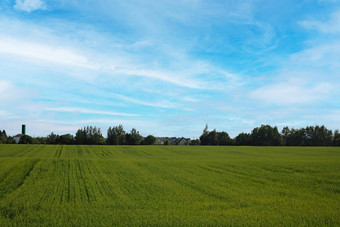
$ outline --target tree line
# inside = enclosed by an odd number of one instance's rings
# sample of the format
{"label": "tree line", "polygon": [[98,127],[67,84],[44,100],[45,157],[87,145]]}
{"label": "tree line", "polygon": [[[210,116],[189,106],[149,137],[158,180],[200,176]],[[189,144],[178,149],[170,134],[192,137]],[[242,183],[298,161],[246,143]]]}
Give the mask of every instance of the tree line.
{"label": "tree line", "polygon": [[5,130],[1,131],[0,129],[0,144],[15,144],[16,142],[12,137],[8,137],[6,132]]}
{"label": "tree line", "polygon": [[[21,144],[54,144],[77,145],[138,145],[152,145],[156,143],[157,138],[149,134],[147,137],[142,137],[139,132],[134,127],[130,132],[126,133],[122,125],[118,125],[120,126],[110,127],[107,131],[107,138],[104,138],[101,132],[101,129],[95,126],[87,126],[77,130],[75,136],[68,134],[58,135],[53,132],[45,137],[32,137],[28,135],[22,135],[18,143]],[[5,130],[1,131],[0,129],[0,143],[16,143],[13,137],[7,137]]]}
{"label": "tree line", "polygon": [[287,127],[284,127],[280,133],[277,127],[273,127],[269,125],[262,125],[259,127],[257,127],[252,130],[251,133],[241,133],[233,139],[229,137],[228,133],[224,132],[208,131],[208,126],[204,129],[202,134],[200,137],[200,145],[217,145],[260,146],[340,146],[340,135],[339,130],[335,130],[334,133],[330,130],[329,130],[324,126],[308,126],[305,128],[296,129]]}
{"label": "tree line", "polygon": [[[296,129],[294,128],[284,127],[280,133],[276,126],[264,125],[255,128],[249,133],[241,133],[232,139],[226,131],[218,132],[215,129],[211,131],[208,130],[208,125],[206,125],[199,139],[192,140],[187,144],[192,145],[216,145],[225,146],[229,145],[244,146],[340,146],[340,135],[339,130],[332,131],[323,126],[308,126],[304,128]],[[95,126],[87,126],[77,130],[75,136],[68,134],[58,135],[53,132],[46,137],[32,137],[28,135],[22,135],[18,143],[23,144],[60,144],[73,145],[77,144],[88,145],[155,145],[158,139],[151,134],[146,137],[142,137],[139,132],[134,127],[130,132],[126,132],[121,124],[113,127],[109,127],[106,138],[101,134],[101,129]],[[0,143],[16,143],[13,137],[7,136],[6,131],[0,131]],[[163,145],[171,145],[170,141],[167,140],[162,142]]]}

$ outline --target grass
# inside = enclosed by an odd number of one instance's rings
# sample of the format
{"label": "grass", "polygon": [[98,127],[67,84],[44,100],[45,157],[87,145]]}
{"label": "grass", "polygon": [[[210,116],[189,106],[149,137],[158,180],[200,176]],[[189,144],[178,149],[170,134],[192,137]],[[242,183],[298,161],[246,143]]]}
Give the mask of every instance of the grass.
{"label": "grass", "polygon": [[83,146],[39,145],[0,145],[0,226],[50,225],[101,226],[123,225],[136,226],[154,225],[161,226],[316,226],[340,226],[340,148],[328,147],[236,147],[126,146]]}

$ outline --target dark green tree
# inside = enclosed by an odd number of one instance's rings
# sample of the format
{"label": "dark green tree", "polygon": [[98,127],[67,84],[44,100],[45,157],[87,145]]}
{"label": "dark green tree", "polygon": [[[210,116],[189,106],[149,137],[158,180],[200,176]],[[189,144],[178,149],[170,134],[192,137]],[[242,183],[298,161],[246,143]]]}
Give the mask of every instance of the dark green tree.
{"label": "dark green tree", "polygon": [[282,137],[278,130],[279,129],[275,126],[276,127],[272,127],[269,125],[260,125],[262,126],[253,129],[251,135],[252,146],[253,145],[260,146],[277,146],[281,145],[282,141]]}
{"label": "dark green tree", "polygon": [[41,144],[46,144],[47,143],[46,140],[47,142],[47,137],[35,137],[34,139],[34,143]]}
{"label": "dark green tree", "polygon": [[126,134],[126,144],[129,145],[139,145],[142,139],[142,137],[139,133],[135,128],[133,128],[130,133]]}
{"label": "dark green tree", "polygon": [[107,144],[112,145],[122,145],[126,143],[126,134],[124,130],[122,125],[118,125],[120,126],[113,127],[111,128],[110,126],[107,132],[107,141],[106,139]]}
{"label": "dark green tree", "polygon": [[87,126],[82,129],[79,129],[76,134],[75,140],[76,144],[96,145],[102,144],[104,143],[104,139],[101,133],[101,132],[100,128],[95,127],[91,126]]}
{"label": "dark green tree", "polygon": [[331,146],[333,143],[333,138],[332,131],[327,129],[326,127],[322,125],[323,126],[310,126],[306,127],[305,132],[305,140],[306,140],[305,144],[308,146]]}
{"label": "dark green tree", "polygon": [[334,146],[340,146],[340,135],[339,130],[335,130],[334,134],[333,143]]}
{"label": "dark green tree", "polygon": [[200,141],[201,145],[209,145],[209,139],[208,137],[209,133],[208,129],[208,125],[206,123],[206,125],[201,136],[200,137]]}
{"label": "dark green tree", "polygon": [[157,138],[151,135],[147,135],[149,136],[145,137],[142,143],[144,145],[153,145],[155,144],[157,139],[155,139]]}
{"label": "dark green tree", "polygon": [[228,133],[223,131],[222,132],[218,132],[217,134],[218,138],[218,145],[232,145],[232,141],[233,142]]}
{"label": "dark green tree", "polygon": [[190,145],[200,145],[200,140],[198,139],[194,139],[190,141]]}
{"label": "dark green tree", "polygon": [[12,137],[8,137],[6,143],[9,144],[16,144],[16,140]]}
{"label": "dark green tree", "polygon": [[87,137],[85,128],[83,129],[78,129],[76,133],[75,139],[75,143],[78,144],[87,144]]}
{"label": "dark green tree", "polygon": [[214,130],[208,133],[208,144],[206,145],[219,145],[219,139],[218,134],[215,128]]}
{"label": "dark green tree", "polygon": [[75,144],[75,140],[73,135],[69,134],[66,134],[58,136],[57,140],[57,144],[63,144],[70,145]]}
{"label": "dark green tree", "polygon": [[1,131],[0,129],[0,143],[7,143],[7,135],[5,130]]}
{"label": "dark green tree", "polygon": [[57,135],[53,132],[47,136],[46,141],[47,144],[56,144],[58,143],[59,135]]}
{"label": "dark green tree", "polygon": [[22,144],[32,144],[33,142],[33,138],[32,137],[27,135],[23,135],[22,137],[21,135],[19,142],[17,143]]}
{"label": "dark green tree", "polygon": [[251,135],[248,133],[240,133],[239,135],[235,137],[235,144],[241,146],[246,146],[251,145]]}

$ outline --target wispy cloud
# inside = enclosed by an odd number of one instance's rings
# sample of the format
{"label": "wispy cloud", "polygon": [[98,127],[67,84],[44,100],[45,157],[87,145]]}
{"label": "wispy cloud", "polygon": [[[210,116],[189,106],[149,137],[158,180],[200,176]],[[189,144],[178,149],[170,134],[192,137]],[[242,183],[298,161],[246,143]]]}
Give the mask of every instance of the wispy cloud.
{"label": "wispy cloud", "polygon": [[15,3],[14,7],[16,10],[25,11],[29,13],[36,10],[46,10],[47,8],[45,3],[41,0],[16,0],[16,5]]}
{"label": "wispy cloud", "polygon": [[120,94],[116,94],[112,93],[113,96],[125,101],[140,105],[156,107],[165,108],[178,108],[178,106],[174,103],[170,102],[166,100],[165,100],[162,102],[160,102],[156,101],[156,102],[141,100],[125,96]]}
{"label": "wispy cloud", "polygon": [[314,18],[312,19],[304,20],[299,22],[300,25],[307,29],[315,30],[319,32],[326,33],[335,34],[340,33],[340,25],[339,27],[340,21],[340,10],[333,12],[328,19],[329,20],[323,21],[321,21]]}
{"label": "wispy cloud", "polygon": [[315,103],[321,100],[324,100],[331,91],[332,85],[328,83],[323,83],[315,85],[310,85],[306,84],[293,80],[288,82],[282,83],[278,83],[265,86],[257,89],[251,93],[251,97],[262,101],[269,104],[286,105],[299,104],[306,105],[310,104]]}
{"label": "wispy cloud", "polygon": [[[6,108],[7,105],[13,105],[13,103],[18,101],[18,99],[24,100],[25,94],[24,94],[26,89],[21,89],[15,85],[11,81],[7,80],[0,80],[0,102],[3,106],[0,107],[0,110]],[[5,104],[6,102],[6,106]]]}
{"label": "wispy cloud", "polygon": [[12,86],[10,82],[8,81],[0,81],[0,100],[4,100],[8,98],[10,98],[5,95],[9,92],[10,92]]}
{"label": "wispy cloud", "polygon": [[[317,68],[326,67],[332,69],[340,69],[340,41],[336,40],[337,41],[329,41],[316,46],[310,48],[306,48],[306,49],[297,53],[292,54],[290,57],[291,62],[295,65],[303,67],[313,68]],[[338,72],[329,72],[329,74],[338,74]]]}
{"label": "wispy cloud", "polygon": [[107,111],[102,111],[87,109],[83,108],[65,107],[60,107],[56,108],[49,108],[45,109],[48,111],[63,112],[70,112],[86,114],[94,114],[105,115],[122,116],[130,117],[135,116],[140,116],[137,114],[126,113]]}
{"label": "wispy cloud", "polygon": [[35,59],[41,61],[58,64],[74,66],[86,68],[91,69],[95,69],[99,67],[91,64],[86,57],[77,53],[72,50],[59,46],[55,46],[30,42],[8,37],[0,37],[0,53],[10,54],[15,55],[26,58],[29,60]]}

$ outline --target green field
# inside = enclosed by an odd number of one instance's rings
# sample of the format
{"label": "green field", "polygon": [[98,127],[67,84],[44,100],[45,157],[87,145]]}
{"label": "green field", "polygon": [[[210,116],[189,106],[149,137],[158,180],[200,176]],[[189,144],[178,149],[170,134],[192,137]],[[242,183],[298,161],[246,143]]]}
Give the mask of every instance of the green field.
{"label": "green field", "polygon": [[340,148],[328,147],[245,147],[161,146],[83,146],[41,145],[0,145],[0,226],[15,225],[64,225],[89,226],[136,225],[217,226],[340,226]]}

